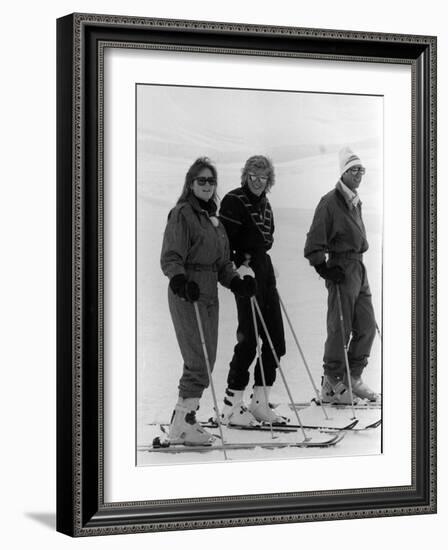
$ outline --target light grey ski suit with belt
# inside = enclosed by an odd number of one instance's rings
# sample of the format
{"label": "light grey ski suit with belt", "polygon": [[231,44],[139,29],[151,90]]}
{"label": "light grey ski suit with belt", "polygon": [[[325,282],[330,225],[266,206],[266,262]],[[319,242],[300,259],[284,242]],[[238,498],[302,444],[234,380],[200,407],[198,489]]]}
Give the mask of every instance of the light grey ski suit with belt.
{"label": "light grey ski suit with belt", "polygon": [[[230,259],[229,243],[225,229],[217,217],[211,216],[201,208],[194,196],[190,195],[185,202],[179,204],[170,212],[164,235],[161,256],[161,266],[163,273],[170,279],[177,274],[186,274],[187,280],[196,282],[201,290],[198,303],[210,365],[212,370],[215,362],[217,346],[219,308],[217,282],[228,288],[232,280],[237,274]],[[179,383],[179,396],[183,398],[200,397],[209,383],[205,360],[193,304],[180,298],[168,286],[168,297],[169,307],[177,339],[184,363],[183,373]]]}
{"label": "light grey ski suit with belt", "polygon": [[[351,338],[348,354],[350,370],[353,376],[360,376],[368,361],[375,334],[376,324],[366,269],[362,261],[362,254],[369,249],[361,211],[361,205],[353,206],[343,192],[339,181],[335,188],[324,196],[317,206],[312,224],[307,236],[304,254],[313,267],[325,261],[328,253],[328,266],[340,265],[345,273],[345,281],[340,284],[340,289],[345,331],[344,339],[346,343]],[[340,378],[344,375],[345,367],[336,285],[330,281],[325,281],[328,292],[327,333],[323,362],[324,372]]]}

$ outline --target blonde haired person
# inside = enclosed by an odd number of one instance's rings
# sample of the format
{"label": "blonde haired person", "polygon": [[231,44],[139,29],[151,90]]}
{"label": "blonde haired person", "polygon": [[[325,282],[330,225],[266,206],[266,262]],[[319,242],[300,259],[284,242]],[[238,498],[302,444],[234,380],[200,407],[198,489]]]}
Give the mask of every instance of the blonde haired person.
{"label": "blonde haired person", "polygon": [[[257,283],[256,298],[268,329],[277,357],[282,357],[285,353],[284,331],[273,266],[268,251],[272,248],[274,229],[274,216],[267,194],[275,183],[275,175],[273,165],[267,157],[257,154],[247,160],[242,171],[241,186],[231,191],[223,198],[220,209],[220,218],[226,229],[229,239],[232,259],[238,269],[244,272],[248,269],[252,270]],[[244,393],[250,378],[249,369],[257,353],[257,345],[250,300],[246,297],[236,295],[236,302],[238,318],[237,339],[230,365],[224,399],[222,421],[227,424],[246,425],[254,425],[260,422],[285,423],[286,419],[278,415],[269,404],[269,394],[276,378],[277,365],[264,330],[259,326],[259,335],[262,340],[261,356],[266,388],[263,388],[263,375],[259,358],[254,367],[254,384],[251,401],[248,408],[244,400]]]}

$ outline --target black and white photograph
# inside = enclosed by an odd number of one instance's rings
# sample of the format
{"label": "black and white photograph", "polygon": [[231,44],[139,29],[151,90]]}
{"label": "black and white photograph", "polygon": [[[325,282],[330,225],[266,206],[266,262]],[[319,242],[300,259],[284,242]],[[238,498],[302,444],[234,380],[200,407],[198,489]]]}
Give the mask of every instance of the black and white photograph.
{"label": "black and white photograph", "polygon": [[383,452],[382,380],[383,240],[383,191],[384,103],[381,95],[312,91],[164,85],[141,81],[135,88],[136,189],[135,194],[136,466],[379,455]]}

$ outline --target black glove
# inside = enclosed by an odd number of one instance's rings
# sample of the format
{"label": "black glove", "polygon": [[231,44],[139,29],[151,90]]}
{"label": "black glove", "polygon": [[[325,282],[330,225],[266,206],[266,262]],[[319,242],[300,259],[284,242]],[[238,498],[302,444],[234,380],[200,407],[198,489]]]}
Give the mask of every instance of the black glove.
{"label": "black glove", "polygon": [[326,262],[321,263],[321,264],[314,266],[318,274],[325,279],[333,282],[337,284],[343,283],[345,279],[345,273],[342,267],[338,265],[332,266],[333,267],[328,267]]}
{"label": "black glove", "polygon": [[245,252],[239,251],[235,251],[232,257],[233,262],[234,262],[236,267],[238,268],[244,263],[249,261],[251,256],[251,255]]}
{"label": "black glove", "polygon": [[187,281],[187,280],[184,274],[178,274],[173,277],[170,281],[169,285],[174,294],[178,296],[182,299],[190,302],[194,302],[198,300],[200,295],[200,289],[197,283],[193,281]]}
{"label": "black glove", "polygon": [[230,290],[235,294],[240,297],[251,297],[255,295],[257,290],[257,285],[256,280],[252,277],[247,275],[242,279],[237,276],[232,279],[230,286]]}

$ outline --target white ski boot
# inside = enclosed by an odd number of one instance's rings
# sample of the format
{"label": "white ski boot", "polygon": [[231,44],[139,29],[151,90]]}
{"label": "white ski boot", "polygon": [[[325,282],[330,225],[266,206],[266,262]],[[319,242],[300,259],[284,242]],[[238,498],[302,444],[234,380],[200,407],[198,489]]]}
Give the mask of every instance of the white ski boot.
{"label": "white ski boot", "polygon": [[262,387],[264,386],[254,386],[252,398],[249,408],[250,411],[257,421],[265,423],[280,424],[286,424],[289,420],[285,417],[278,415],[269,402],[269,395],[271,390],[270,386]]}
{"label": "white ski boot", "polygon": [[372,402],[381,402],[381,394],[375,392],[363,381],[361,376],[356,377],[352,375],[351,378],[352,390],[354,395],[362,399],[366,399]]}
{"label": "white ski boot", "polygon": [[178,403],[176,404],[170,424],[168,437],[171,444],[182,444],[186,446],[207,445],[211,445],[214,439],[213,435],[207,432],[196,420],[196,411],[199,407],[199,398],[179,398]]}
{"label": "white ski boot", "polygon": [[250,427],[259,425],[259,423],[248,409],[244,402],[243,398],[244,390],[234,390],[227,388],[225,392],[224,405],[221,415],[221,423],[225,425],[244,426]]}
{"label": "white ski boot", "polygon": [[[322,377],[321,392],[321,399],[323,403],[346,404],[352,404],[349,388],[341,378],[327,374]],[[353,390],[353,399],[356,403],[356,396]]]}

